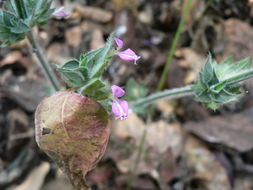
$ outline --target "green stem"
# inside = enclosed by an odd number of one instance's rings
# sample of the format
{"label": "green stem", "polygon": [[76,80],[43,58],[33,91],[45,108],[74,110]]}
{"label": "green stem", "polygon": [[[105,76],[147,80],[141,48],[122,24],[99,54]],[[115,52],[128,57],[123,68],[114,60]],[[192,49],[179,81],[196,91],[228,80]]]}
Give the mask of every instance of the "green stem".
{"label": "green stem", "polygon": [[42,51],[40,46],[35,37],[32,31],[30,31],[29,33],[28,31],[27,37],[32,47],[33,51],[38,59],[41,66],[47,78],[51,83],[55,91],[59,90],[60,89],[60,85],[57,79],[57,78],[52,70],[50,65],[46,59],[45,56]]}
{"label": "green stem", "polygon": [[235,74],[231,76],[227,79],[224,80],[227,81],[227,84],[234,84],[248,79],[253,77],[253,68],[246,70]]}
{"label": "green stem", "polygon": [[193,85],[187,85],[189,86],[184,86],[184,87],[167,90],[166,90],[152,94],[149,96],[142,98],[141,98],[134,102],[130,102],[131,106],[145,106],[153,103],[156,101],[163,99],[175,99],[187,96],[193,95],[193,88],[192,90]]}
{"label": "green stem", "polygon": [[171,65],[173,58],[173,56],[180,38],[181,32],[184,26],[186,18],[188,15],[191,3],[191,0],[185,0],[181,19],[175,35],[171,48],[170,48],[166,63],[165,68],[164,66],[163,72],[158,85],[157,90],[158,91],[160,91],[164,86],[167,75],[168,75],[169,67]]}
{"label": "green stem", "polygon": [[[152,94],[146,97],[138,99],[138,100],[131,102],[130,103],[131,107],[145,106],[153,103],[159,100],[164,99],[175,99],[188,96],[194,95],[193,86],[195,85],[189,85],[183,87],[166,90]],[[226,77],[223,81],[225,81],[227,85],[238,83],[253,77],[253,68],[250,68],[250,69],[243,71],[237,73],[233,75],[230,75],[227,79]],[[222,82],[222,81],[220,82],[221,84]]]}

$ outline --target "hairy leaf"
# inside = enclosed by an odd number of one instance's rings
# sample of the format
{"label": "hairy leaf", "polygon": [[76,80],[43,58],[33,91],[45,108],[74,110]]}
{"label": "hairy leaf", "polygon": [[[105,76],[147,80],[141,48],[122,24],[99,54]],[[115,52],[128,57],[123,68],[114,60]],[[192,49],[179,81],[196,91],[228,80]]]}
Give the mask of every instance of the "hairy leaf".
{"label": "hairy leaf", "polygon": [[101,76],[105,69],[109,66],[110,62],[110,59],[112,55],[112,48],[114,41],[114,33],[112,33],[107,40],[106,44],[103,47],[96,50],[91,51],[85,54],[81,55],[80,60],[80,66],[86,67],[88,69],[90,78],[96,78]]}
{"label": "hairy leaf", "polygon": [[88,97],[93,98],[97,100],[103,100],[108,98],[111,93],[111,92],[108,88],[107,90],[107,85],[103,82],[101,81],[103,80],[96,78],[92,78],[94,79],[89,80],[86,85],[85,85],[79,90],[80,94],[84,95]]}
{"label": "hairy leaf", "polygon": [[62,75],[64,80],[71,86],[74,87],[79,87],[85,84],[85,83],[88,79],[88,72],[86,68],[84,67],[79,67],[79,62],[76,60],[72,60],[62,65],[64,66],[58,67],[58,69]]}
{"label": "hairy leaf", "polygon": [[220,105],[228,103],[237,100],[240,94],[241,94],[240,89],[240,85],[236,84],[242,80],[247,78],[251,75],[251,72],[248,72],[251,65],[251,58],[247,58],[240,61],[233,63],[231,56],[219,64],[217,64],[215,60],[213,60],[210,53],[206,62],[204,66],[199,75],[199,79],[193,87],[193,91],[195,92],[196,96],[195,100],[203,103],[212,109],[217,109]]}
{"label": "hairy leaf", "polygon": [[94,168],[97,163],[101,158],[106,148],[109,137],[108,116],[104,108],[94,100],[73,92],[60,91],[44,99],[37,108],[35,115],[36,140],[40,148],[48,154],[52,159],[56,161],[60,168],[65,171],[74,186],[78,190],[86,190],[88,188],[85,182],[85,177],[88,171]]}

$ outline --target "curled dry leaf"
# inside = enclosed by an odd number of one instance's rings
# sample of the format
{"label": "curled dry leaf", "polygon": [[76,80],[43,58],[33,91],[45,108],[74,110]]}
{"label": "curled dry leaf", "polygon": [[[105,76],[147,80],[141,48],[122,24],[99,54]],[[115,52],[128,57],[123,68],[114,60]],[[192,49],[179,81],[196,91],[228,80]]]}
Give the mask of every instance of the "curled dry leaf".
{"label": "curled dry leaf", "polygon": [[106,110],[98,103],[94,100],[73,92],[60,91],[44,99],[38,106],[35,114],[36,136],[36,140],[40,148],[48,154],[59,166],[64,171],[65,171],[74,187],[78,190],[86,190],[88,187],[85,182],[85,177],[88,171],[92,170],[100,159],[104,152],[108,141],[109,135],[108,118]]}

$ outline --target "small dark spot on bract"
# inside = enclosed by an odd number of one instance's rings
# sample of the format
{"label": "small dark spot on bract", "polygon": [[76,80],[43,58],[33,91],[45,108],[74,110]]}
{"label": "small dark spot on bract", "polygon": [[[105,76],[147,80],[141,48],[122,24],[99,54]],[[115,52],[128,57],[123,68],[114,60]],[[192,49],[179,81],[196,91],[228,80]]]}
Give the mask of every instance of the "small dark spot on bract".
{"label": "small dark spot on bract", "polygon": [[47,128],[43,128],[42,131],[42,135],[50,134],[51,130],[52,129]]}

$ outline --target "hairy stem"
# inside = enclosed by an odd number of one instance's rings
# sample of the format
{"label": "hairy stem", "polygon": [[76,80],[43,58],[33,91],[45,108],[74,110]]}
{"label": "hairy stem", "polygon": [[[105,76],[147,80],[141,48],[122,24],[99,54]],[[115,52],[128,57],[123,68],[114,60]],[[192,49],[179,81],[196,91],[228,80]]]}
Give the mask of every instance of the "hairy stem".
{"label": "hairy stem", "polygon": [[[175,99],[188,96],[194,95],[193,88],[194,85],[188,85],[183,87],[166,90],[152,94],[146,97],[138,99],[138,100],[131,102],[130,103],[131,107],[145,106],[153,103],[159,100],[164,99]],[[253,68],[250,68],[250,69],[239,72],[233,75],[231,75],[224,79],[223,81],[225,81],[227,85],[234,84],[238,83],[253,77]]]}
{"label": "hairy stem", "polygon": [[175,51],[180,38],[181,32],[184,26],[186,18],[187,18],[189,11],[191,3],[191,0],[184,0],[184,3],[183,10],[180,22],[175,35],[174,39],[172,43],[172,45],[169,51],[169,52],[164,69],[163,70],[162,75],[159,82],[157,89],[157,91],[161,91],[164,86],[166,78],[168,74],[169,68],[172,62],[174,53]]}
{"label": "hairy stem", "polygon": [[130,103],[132,107],[133,106],[145,106],[153,103],[159,100],[164,99],[175,99],[187,96],[195,95],[194,94],[192,89],[193,85],[188,85],[183,87],[166,90],[152,94],[149,96],[142,98],[141,98],[136,101]]}
{"label": "hairy stem", "polygon": [[38,62],[42,68],[48,80],[49,80],[53,87],[55,91],[59,90],[60,89],[60,85],[57,79],[57,78],[52,70],[50,65],[45,57],[44,53],[42,52],[41,48],[34,35],[32,31],[30,31],[27,36],[32,48],[34,54],[35,54],[39,61]]}
{"label": "hairy stem", "polygon": [[253,77],[253,68],[246,70],[235,74],[231,76],[228,77],[230,78],[225,79],[227,82],[227,84],[234,84],[248,79]]}

